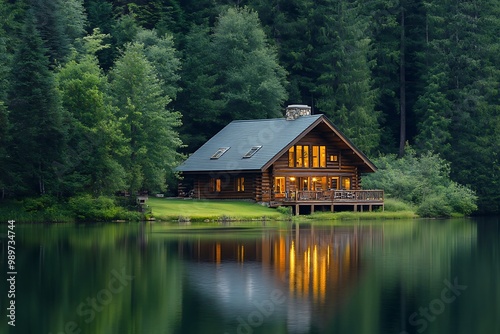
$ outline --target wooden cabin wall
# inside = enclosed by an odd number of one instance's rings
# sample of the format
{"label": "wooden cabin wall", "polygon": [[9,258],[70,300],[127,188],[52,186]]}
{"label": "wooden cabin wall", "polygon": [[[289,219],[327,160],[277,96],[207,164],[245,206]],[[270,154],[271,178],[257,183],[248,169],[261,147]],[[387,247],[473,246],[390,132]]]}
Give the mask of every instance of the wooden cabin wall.
{"label": "wooden cabin wall", "polygon": [[[211,175],[207,174],[203,174],[193,175],[194,181],[194,197],[204,199],[250,199],[255,200],[256,188],[256,179],[259,174],[255,173],[244,173],[238,174],[220,173]],[[211,177],[215,179],[219,178],[221,183],[221,191],[212,191],[210,181]],[[243,177],[244,179],[244,184],[245,188],[244,191],[237,191],[237,179]]]}

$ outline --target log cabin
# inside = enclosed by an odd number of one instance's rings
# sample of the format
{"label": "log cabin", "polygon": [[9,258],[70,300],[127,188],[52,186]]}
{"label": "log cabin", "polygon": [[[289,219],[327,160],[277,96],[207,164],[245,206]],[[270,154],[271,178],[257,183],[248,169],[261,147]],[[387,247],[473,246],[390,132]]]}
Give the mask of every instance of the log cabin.
{"label": "log cabin", "polygon": [[241,199],[252,200],[272,207],[283,206],[290,206],[295,214],[304,213],[311,213],[318,209],[331,211],[346,210],[362,211],[384,206],[384,190],[361,190],[361,174],[376,172],[376,167],[325,115],[319,114],[312,115],[310,106],[303,105],[291,105],[286,108],[286,118],[247,120],[237,120],[230,123],[190,156],[177,169],[184,178],[183,185],[190,184],[192,197],[200,199]]}

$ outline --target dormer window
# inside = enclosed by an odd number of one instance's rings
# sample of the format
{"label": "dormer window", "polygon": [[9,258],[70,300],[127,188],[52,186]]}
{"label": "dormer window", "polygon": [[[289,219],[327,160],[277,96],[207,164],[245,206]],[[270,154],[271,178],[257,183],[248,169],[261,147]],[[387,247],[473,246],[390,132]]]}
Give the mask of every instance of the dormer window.
{"label": "dormer window", "polygon": [[242,157],[245,158],[249,158],[253,156],[262,146],[254,146]]}
{"label": "dormer window", "polygon": [[230,149],[230,147],[221,147],[212,155],[210,159],[215,160],[215,159],[219,159],[224,153]]}

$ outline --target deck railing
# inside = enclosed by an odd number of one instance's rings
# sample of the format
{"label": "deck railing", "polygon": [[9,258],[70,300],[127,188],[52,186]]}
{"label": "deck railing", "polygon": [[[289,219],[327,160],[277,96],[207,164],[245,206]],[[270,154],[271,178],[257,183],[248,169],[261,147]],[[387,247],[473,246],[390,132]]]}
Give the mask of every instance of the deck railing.
{"label": "deck railing", "polygon": [[320,201],[343,202],[383,202],[384,198],[384,190],[326,190],[324,191],[296,191],[288,192],[285,197],[280,199],[278,198],[275,200],[281,200],[285,202],[312,201]]}

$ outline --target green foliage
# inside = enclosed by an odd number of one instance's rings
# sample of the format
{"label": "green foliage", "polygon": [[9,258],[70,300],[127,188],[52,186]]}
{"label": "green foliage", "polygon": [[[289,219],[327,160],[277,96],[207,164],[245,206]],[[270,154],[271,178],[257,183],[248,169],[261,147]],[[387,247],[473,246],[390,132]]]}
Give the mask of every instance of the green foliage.
{"label": "green foliage", "polygon": [[42,211],[54,206],[57,202],[57,198],[54,197],[49,195],[43,195],[43,196],[32,198],[26,198],[23,202],[23,207],[25,211],[30,212]]}
{"label": "green foliage", "polygon": [[77,39],[83,37],[85,32],[86,18],[82,0],[29,0],[30,9],[34,14],[36,21],[36,25],[47,49],[51,64],[60,64],[65,62],[70,54],[71,49]]}
{"label": "green foliage", "polygon": [[282,105],[287,96],[285,88],[286,80],[286,72],[279,64],[276,52],[269,44],[256,12],[245,7],[243,8],[230,8],[219,16],[214,31],[210,48],[211,55],[208,59],[217,70],[218,74],[218,97],[223,103],[221,114],[221,120],[225,122],[235,119],[250,119],[282,116]]}
{"label": "green foliage", "polygon": [[173,36],[169,34],[165,34],[164,36],[158,36],[156,31],[143,29],[136,34],[135,42],[142,44],[144,48],[143,51],[145,56],[155,69],[157,76],[161,83],[162,89],[164,94],[172,99],[176,98],[177,93],[180,89],[178,83],[180,77],[178,73],[180,68],[180,59],[178,58],[177,51],[174,46]]}
{"label": "green foliage", "polygon": [[95,198],[87,194],[70,198],[68,202],[69,207],[78,221],[86,221],[93,222],[135,218],[135,220],[139,220],[138,214],[128,212],[123,207],[117,206],[113,198],[102,196]]}
{"label": "green foliage", "polygon": [[431,152],[418,156],[412,148],[407,147],[405,156],[399,159],[394,155],[382,156],[374,160],[379,169],[376,173],[363,177],[363,184],[364,188],[384,189],[386,196],[394,199],[401,200],[417,207],[417,213],[426,217],[435,216],[450,216],[452,212],[468,215],[477,210],[477,197],[471,189],[451,181],[450,176],[450,163]]}
{"label": "green foliage", "polygon": [[424,199],[419,205],[417,209],[417,214],[422,217],[450,217],[452,214],[452,208],[446,198],[444,194],[432,194]]}
{"label": "green foliage", "polygon": [[317,46],[315,51],[317,54],[313,63],[317,78],[316,87],[313,91],[319,94],[317,105],[321,112],[329,116],[332,121],[363,151],[369,153],[376,151],[380,142],[379,113],[374,110],[376,100],[378,92],[372,88],[371,67],[374,65],[370,62],[371,54],[371,40],[365,35],[368,28],[367,21],[359,19],[362,9],[361,3],[341,0],[332,5],[329,1],[317,6],[312,12],[313,25],[318,29],[313,31],[314,41]]}
{"label": "green foliage", "polygon": [[276,208],[276,212],[277,211],[282,214],[284,215],[291,216],[292,214],[292,208],[290,207],[284,207],[280,206]]}
{"label": "green foliage", "polygon": [[187,146],[186,153],[192,153],[202,145],[214,134],[221,128],[219,117],[223,105],[222,101],[216,99],[218,88],[216,84],[218,78],[213,63],[208,61],[210,54],[210,38],[209,29],[205,27],[194,26],[185,39],[184,57],[181,75],[182,79],[182,89],[175,104],[180,109],[183,114],[183,125],[181,129],[182,140]]}
{"label": "green foliage", "polygon": [[[125,187],[131,189],[145,187],[144,179],[164,180],[180,144],[177,137],[184,139],[186,153],[191,153],[231,120],[280,116],[285,102],[311,104],[315,113],[325,113],[367,155],[396,153],[402,132],[420,154],[433,150],[450,163],[445,172],[455,181],[476,191],[480,213],[500,212],[500,162],[500,105],[498,97],[500,40],[500,6],[496,0],[482,0],[479,5],[470,1],[327,0],[249,1],[204,0],[128,1],[92,0],[39,0],[17,1],[0,0],[0,188],[5,196],[32,196],[37,193],[69,195],[82,191],[97,195]],[[389,188],[397,196],[413,203],[423,202],[430,191],[425,185],[401,172]],[[145,84],[132,80],[143,62],[142,58],[123,66],[123,57],[129,52],[130,44],[147,61],[156,79]],[[453,210],[468,212],[474,209],[457,199],[467,197],[446,194]],[[161,115],[157,119],[171,119],[174,126],[157,135],[162,122],[153,121],[152,114]],[[117,88],[116,75],[120,66],[124,80],[137,90],[128,92],[125,87]],[[140,167],[127,161],[149,156],[151,152],[160,152]],[[182,113],[184,125],[178,128],[179,115],[171,112],[157,113],[166,106]],[[113,108],[109,107],[107,79],[112,81]],[[401,125],[400,110],[405,104],[407,123]],[[148,182],[147,186],[158,190],[165,181]],[[134,114],[149,115],[136,122],[128,117]],[[96,27],[100,30],[82,40],[84,32],[91,34]],[[166,146],[169,150],[167,164],[163,159]],[[89,58],[89,54],[99,58],[99,65]],[[165,136],[176,140],[163,145]],[[155,113],[141,110],[143,104]],[[139,132],[144,140],[137,146]],[[54,90],[54,72],[58,80]]]}
{"label": "green foliage", "polygon": [[10,160],[13,176],[10,187],[15,193],[42,194],[48,193],[55,194],[59,191],[60,181],[58,167],[62,165],[62,158],[65,145],[65,124],[63,123],[64,113],[61,107],[58,91],[56,90],[53,73],[49,69],[49,60],[45,55],[46,49],[35,25],[32,11],[27,11],[20,46],[15,53],[12,68],[12,81],[10,87],[9,101],[11,132],[11,139],[9,150]]}
{"label": "green foliage", "polygon": [[162,81],[158,79],[155,69],[144,54],[144,44],[139,43],[127,44],[124,54],[117,61],[111,73],[112,80],[110,86],[114,104],[118,110],[116,115],[120,120],[121,130],[127,139],[129,154],[123,158],[122,163],[127,172],[127,182],[129,194],[134,194],[141,190],[148,190],[154,192],[162,192],[165,188],[167,170],[172,168],[179,163],[181,156],[176,150],[181,146],[181,142],[175,129],[181,125],[180,114],[166,109],[167,104],[172,100],[163,94]]}
{"label": "green foliage", "polygon": [[9,61],[6,50],[6,38],[4,38],[4,33],[0,26],[0,189],[4,189],[8,182],[10,171],[8,167],[8,153],[6,149],[9,142],[9,123],[8,110],[6,104],[8,89],[8,85]]}
{"label": "green foliage", "polygon": [[[125,171],[118,161],[126,152],[126,140],[119,128],[118,120],[113,113],[108,94],[108,86],[107,79],[98,65],[96,57],[92,54],[85,54],[75,59],[70,61],[60,69],[57,75],[57,83],[61,96],[63,106],[69,113],[68,146],[63,176],[64,182],[64,194],[69,195],[84,191],[95,195],[102,194],[112,194],[117,191],[125,188]],[[94,35],[84,40],[85,48],[93,53],[102,48],[102,35],[96,30]]]}
{"label": "green foliage", "polygon": [[390,198],[384,198],[384,210],[390,212],[409,212],[414,210],[413,206],[407,202],[405,202],[401,200]]}

